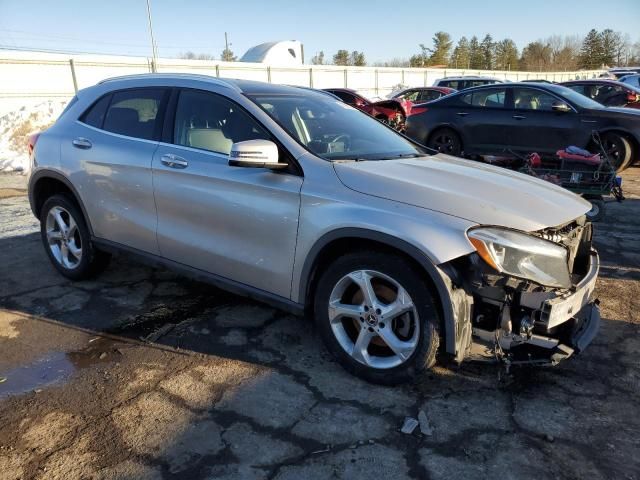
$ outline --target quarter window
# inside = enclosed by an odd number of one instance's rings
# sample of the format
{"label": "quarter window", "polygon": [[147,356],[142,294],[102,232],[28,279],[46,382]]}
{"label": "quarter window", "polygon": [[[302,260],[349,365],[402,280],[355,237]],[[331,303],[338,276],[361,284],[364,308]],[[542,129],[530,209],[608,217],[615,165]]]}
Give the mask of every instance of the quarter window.
{"label": "quarter window", "polygon": [[106,112],[110,101],[111,95],[105,95],[96,102],[80,117],[80,121],[88,125],[92,126],[96,128],[102,128],[103,123]]}
{"label": "quarter window", "polygon": [[271,140],[270,136],[255,120],[233,103],[215,94],[207,92],[194,90],[185,90],[180,93],[176,108],[173,144],[211,151],[229,155],[232,144],[242,141],[257,139]]}

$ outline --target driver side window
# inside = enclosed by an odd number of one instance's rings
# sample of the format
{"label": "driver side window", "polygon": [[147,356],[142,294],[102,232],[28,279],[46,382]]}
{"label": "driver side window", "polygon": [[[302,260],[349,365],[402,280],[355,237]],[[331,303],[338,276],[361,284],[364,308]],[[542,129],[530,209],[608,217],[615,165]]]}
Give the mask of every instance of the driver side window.
{"label": "driver side window", "polygon": [[521,110],[553,111],[552,105],[556,102],[559,102],[557,98],[540,90],[525,88],[516,88],[514,91],[514,109]]}

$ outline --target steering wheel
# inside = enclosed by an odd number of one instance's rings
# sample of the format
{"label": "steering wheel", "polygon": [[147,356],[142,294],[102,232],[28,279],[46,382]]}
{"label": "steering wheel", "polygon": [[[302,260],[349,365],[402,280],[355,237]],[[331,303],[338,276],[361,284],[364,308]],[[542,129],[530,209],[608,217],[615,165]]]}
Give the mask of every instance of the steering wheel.
{"label": "steering wheel", "polygon": [[328,142],[329,144],[338,142],[339,140],[343,140],[345,147],[345,151],[348,151],[350,148],[350,136],[347,134],[340,134],[336,136],[333,139]]}

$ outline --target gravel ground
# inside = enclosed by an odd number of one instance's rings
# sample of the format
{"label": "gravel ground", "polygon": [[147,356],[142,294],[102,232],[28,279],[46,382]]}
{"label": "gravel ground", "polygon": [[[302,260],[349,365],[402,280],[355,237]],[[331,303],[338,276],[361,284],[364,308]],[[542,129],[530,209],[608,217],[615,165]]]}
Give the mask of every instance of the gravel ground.
{"label": "gravel ground", "polygon": [[[596,227],[596,243],[604,263],[596,292],[601,301],[603,324],[599,336],[586,352],[553,369],[517,369],[507,376],[500,366],[482,364],[444,365],[424,374],[416,384],[393,388],[370,385],[347,374],[327,356],[310,322],[170,273],[133,264],[123,257],[114,259],[109,269],[94,281],[71,283],[58,275],[50,265],[40,244],[37,222],[30,213],[21,175],[0,175],[0,473],[1,479],[35,478],[50,479],[207,479],[211,478],[276,479],[375,478],[640,479],[640,365],[640,199],[640,168],[623,174],[628,200],[621,204],[609,203],[607,219]],[[421,409],[426,413],[433,435],[405,434],[399,431],[406,416],[416,417]]]}

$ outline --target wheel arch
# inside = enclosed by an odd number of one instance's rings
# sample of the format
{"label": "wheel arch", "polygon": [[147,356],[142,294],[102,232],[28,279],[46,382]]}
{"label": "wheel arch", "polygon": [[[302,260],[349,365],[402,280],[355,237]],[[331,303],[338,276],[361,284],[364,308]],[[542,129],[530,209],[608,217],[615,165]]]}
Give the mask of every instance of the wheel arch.
{"label": "wheel arch", "polygon": [[450,283],[446,279],[446,274],[415,246],[405,241],[381,232],[359,228],[343,228],[328,233],[317,240],[307,255],[300,276],[299,303],[305,304],[308,312],[313,304],[313,296],[320,276],[328,262],[347,252],[367,248],[398,254],[408,259],[418,270],[426,275],[427,283],[435,298],[439,314],[441,318],[447,352],[455,354],[457,349],[456,344],[456,334],[457,330]]}
{"label": "wheel arch", "polygon": [[32,175],[29,181],[29,186],[28,190],[31,209],[36,218],[40,218],[41,209],[48,198],[55,194],[62,193],[70,195],[80,208],[87,226],[91,235],[93,236],[93,231],[89,217],[79,194],[69,179],[59,172],[52,170],[39,170]]}

